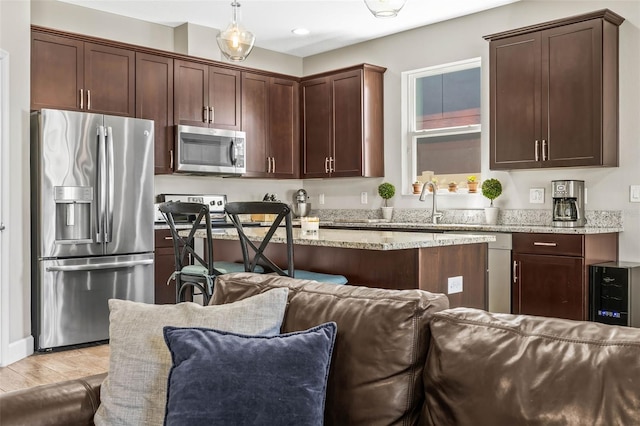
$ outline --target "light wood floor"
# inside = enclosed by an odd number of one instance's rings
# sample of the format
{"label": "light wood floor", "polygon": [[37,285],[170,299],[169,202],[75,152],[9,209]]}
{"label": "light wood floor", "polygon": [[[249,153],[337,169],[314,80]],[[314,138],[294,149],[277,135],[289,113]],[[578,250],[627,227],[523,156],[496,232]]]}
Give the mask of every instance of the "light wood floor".
{"label": "light wood floor", "polygon": [[108,344],[63,351],[46,353],[37,353],[0,369],[0,393],[8,392],[40,385],[78,378],[91,375],[103,373],[108,370],[109,354],[109,348]]}

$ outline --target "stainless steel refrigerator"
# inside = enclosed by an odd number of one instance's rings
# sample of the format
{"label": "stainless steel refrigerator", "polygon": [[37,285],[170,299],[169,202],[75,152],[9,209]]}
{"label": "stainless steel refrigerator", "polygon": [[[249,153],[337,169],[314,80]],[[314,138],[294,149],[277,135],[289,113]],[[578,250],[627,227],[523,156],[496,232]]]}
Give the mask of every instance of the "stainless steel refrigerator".
{"label": "stainless steel refrigerator", "polygon": [[32,227],[32,329],[37,351],[109,339],[109,322],[108,299],[114,298],[153,303],[154,287],[154,251],[153,121],[97,114],[44,109],[31,115]]}

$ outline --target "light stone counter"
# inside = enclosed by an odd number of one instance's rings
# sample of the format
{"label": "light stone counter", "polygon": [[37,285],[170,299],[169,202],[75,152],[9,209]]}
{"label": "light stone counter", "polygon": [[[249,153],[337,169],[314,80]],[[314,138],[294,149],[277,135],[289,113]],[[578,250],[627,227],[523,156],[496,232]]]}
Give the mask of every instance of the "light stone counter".
{"label": "light stone counter", "polygon": [[[300,245],[371,250],[397,250],[486,243],[495,241],[495,237],[486,235],[409,232],[366,230],[332,229],[320,229],[317,235],[311,236],[302,236],[300,228],[293,228],[293,244]],[[213,233],[213,239],[230,240],[238,240],[236,229],[222,229]],[[254,236],[256,241],[261,241],[269,228],[257,228],[245,228],[245,232],[250,238]],[[285,243],[285,228],[277,230],[271,241],[277,243]],[[206,238],[206,230],[198,230],[195,235],[201,238]]]}

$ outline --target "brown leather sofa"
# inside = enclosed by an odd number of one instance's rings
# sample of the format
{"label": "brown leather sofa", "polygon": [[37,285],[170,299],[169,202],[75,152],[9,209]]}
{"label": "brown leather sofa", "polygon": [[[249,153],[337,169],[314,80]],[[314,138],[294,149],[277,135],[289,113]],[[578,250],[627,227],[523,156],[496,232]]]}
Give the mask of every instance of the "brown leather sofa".
{"label": "brown leather sofa", "polygon": [[[399,291],[315,283],[278,277],[242,273],[228,275],[218,281],[212,303],[229,303],[278,286],[289,286],[289,303],[282,328],[284,332],[305,329],[328,320],[337,322],[338,330],[327,389],[325,425],[631,425],[640,423],[640,329],[538,317],[497,314],[466,308],[448,309],[447,297],[414,290]],[[0,395],[0,425],[90,425],[99,401],[100,385],[105,375],[101,375]]]}

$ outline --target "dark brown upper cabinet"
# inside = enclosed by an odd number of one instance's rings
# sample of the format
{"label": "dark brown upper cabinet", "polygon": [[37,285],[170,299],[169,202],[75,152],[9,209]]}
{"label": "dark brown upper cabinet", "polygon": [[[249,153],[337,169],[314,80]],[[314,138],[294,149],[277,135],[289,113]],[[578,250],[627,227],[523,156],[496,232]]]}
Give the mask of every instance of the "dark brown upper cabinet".
{"label": "dark brown upper cabinet", "polygon": [[585,166],[618,166],[618,27],[625,19],[607,9],[596,12],[491,35],[485,36],[490,43],[490,168],[495,170]]}
{"label": "dark brown upper cabinet", "polygon": [[174,64],[175,91],[174,96],[174,120],[176,124],[190,125],[220,129],[241,130],[241,71],[214,66],[202,63],[175,59]]}
{"label": "dark brown upper cabinet", "polygon": [[302,168],[302,178],[337,177],[384,177],[383,79],[386,68],[363,64],[354,67],[307,77],[301,83],[302,131]]}
{"label": "dark brown upper cabinet", "polygon": [[163,56],[137,52],[136,57],[136,117],[154,120],[155,174],[173,174],[174,132],[173,112],[174,90],[174,66],[172,58]]}
{"label": "dark brown upper cabinet", "polygon": [[135,54],[133,50],[88,42],[60,35],[33,30],[32,34],[31,71],[31,108],[35,110],[45,108],[51,108],[130,116],[135,116]]}
{"label": "dark brown upper cabinet", "polygon": [[246,132],[247,157],[246,161],[247,169],[245,177],[289,178],[299,178],[299,144],[298,107],[299,97],[298,82],[293,79],[287,79],[247,72],[242,72],[242,130]]}

